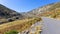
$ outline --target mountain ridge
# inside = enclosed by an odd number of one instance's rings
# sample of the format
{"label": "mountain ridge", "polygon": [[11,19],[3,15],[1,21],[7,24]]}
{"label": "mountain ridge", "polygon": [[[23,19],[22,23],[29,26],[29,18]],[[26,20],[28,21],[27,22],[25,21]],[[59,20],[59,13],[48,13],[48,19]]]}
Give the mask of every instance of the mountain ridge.
{"label": "mountain ridge", "polygon": [[2,5],[1,3],[0,5],[0,17],[6,18],[10,18],[16,16],[23,16],[21,14],[11,9],[7,8],[7,7]]}
{"label": "mountain ridge", "polygon": [[[54,18],[53,13],[54,15],[59,12],[60,12],[60,11],[57,10],[60,10],[59,7],[60,9],[60,2],[55,2],[57,3],[53,3],[40,7],[27,12],[28,13],[23,14],[26,16],[27,14],[28,17],[38,17],[50,15],[50,13]],[[55,12],[56,12],[57,13],[55,13]],[[51,14],[51,13],[52,13],[53,14]],[[32,16],[30,16],[30,15],[31,15]],[[57,15],[56,14],[56,16],[57,16]]]}

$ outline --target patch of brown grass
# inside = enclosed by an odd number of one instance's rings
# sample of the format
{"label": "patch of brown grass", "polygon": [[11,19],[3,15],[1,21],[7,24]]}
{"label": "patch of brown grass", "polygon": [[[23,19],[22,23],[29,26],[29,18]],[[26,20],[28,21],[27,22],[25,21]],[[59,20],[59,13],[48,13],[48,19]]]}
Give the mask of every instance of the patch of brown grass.
{"label": "patch of brown grass", "polygon": [[0,34],[3,34],[8,31],[12,30],[16,30],[21,32],[22,31],[26,29],[30,28],[31,25],[41,20],[41,18],[32,18],[30,19],[18,20],[8,23],[4,24],[6,23],[0,25]]}

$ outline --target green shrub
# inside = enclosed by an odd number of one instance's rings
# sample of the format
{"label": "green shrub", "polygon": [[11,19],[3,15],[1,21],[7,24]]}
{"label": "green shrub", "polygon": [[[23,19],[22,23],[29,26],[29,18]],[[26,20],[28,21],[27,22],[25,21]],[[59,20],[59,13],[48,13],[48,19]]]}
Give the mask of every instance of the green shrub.
{"label": "green shrub", "polygon": [[17,34],[19,33],[15,30],[11,30],[11,31],[4,33],[7,34]]}

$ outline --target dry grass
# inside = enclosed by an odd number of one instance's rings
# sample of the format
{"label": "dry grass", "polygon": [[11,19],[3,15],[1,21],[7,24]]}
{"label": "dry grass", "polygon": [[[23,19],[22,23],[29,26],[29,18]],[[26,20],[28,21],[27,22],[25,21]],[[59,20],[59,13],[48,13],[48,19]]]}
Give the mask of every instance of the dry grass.
{"label": "dry grass", "polygon": [[18,20],[8,23],[1,24],[0,27],[0,34],[4,34],[2,33],[12,30],[16,30],[21,32],[22,31],[29,28],[31,25],[41,20],[41,18],[32,18],[30,19]]}
{"label": "dry grass", "polygon": [[60,18],[60,8],[56,8],[56,9],[49,11],[47,11],[41,14],[41,16],[53,18]]}

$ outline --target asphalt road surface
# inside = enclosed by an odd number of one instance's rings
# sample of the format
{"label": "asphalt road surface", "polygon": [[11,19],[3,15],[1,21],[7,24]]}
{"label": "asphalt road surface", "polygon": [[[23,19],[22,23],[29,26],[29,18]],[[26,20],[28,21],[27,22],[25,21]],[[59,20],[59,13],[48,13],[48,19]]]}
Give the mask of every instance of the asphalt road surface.
{"label": "asphalt road surface", "polygon": [[[60,20],[58,20],[46,17],[42,17],[42,21],[40,22],[38,22],[36,23],[31,26],[30,30],[26,30],[28,31],[35,32],[36,31],[35,28],[37,26],[41,26],[42,24],[42,30],[41,34],[60,34]],[[25,33],[21,32],[24,34],[26,34],[26,31]]]}
{"label": "asphalt road surface", "polygon": [[53,19],[45,17],[42,17],[43,21],[43,26],[41,34],[60,34],[60,20]]}

